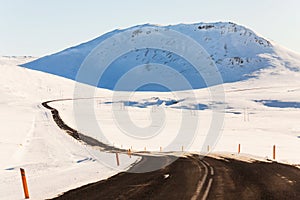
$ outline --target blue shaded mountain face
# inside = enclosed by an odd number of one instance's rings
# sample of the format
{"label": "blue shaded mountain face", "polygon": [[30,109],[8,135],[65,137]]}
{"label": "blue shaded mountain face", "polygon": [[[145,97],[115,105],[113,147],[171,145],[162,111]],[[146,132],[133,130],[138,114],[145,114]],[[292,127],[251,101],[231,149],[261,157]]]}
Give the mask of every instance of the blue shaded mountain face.
{"label": "blue shaded mountain face", "polygon": [[[255,77],[254,73],[265,68],[272,67],[272,64],[267,56],[263,55],[268,55],[274,58],[278,57],[275,52],[271,43],[264,39],[258,36],[252,31],[242,26],[231,23],[223,23],[210,23],[184,24],[172,25],[164,27],[181,33],[193,39],[203,47],[214,62],[223,79],[224,83],[234,82],[244,80]],[[157,69],[160,65],[165,65],[174,70],[187,80],[193,89],[205,88],[207,85],[199,72],[184,58],[172,52],[158,49],[145,48],[143,49],[137,49],[126,53],[114,60],[105,71],[102,75],[100,80],[96,86],[102,88],[114,90],[117,82],[124,75],[137,66],[142,66],[142,70],[137,70],[136,75],[142,79],[157,72],[157,76],[162,76],[165,70]],[[62,51],[55,54],[43,57],[31,62],[21,65],[23,67],[48,73],[74,80],[76,80],[76,76],[81,65],[85,59],[92,51],[96,47],[108,38],[114,35],[134,28],[155,27],[158,26],[146,24],[122,30],[116,30],[108,33],[88,42]],[[141,87],[137,88],[137,91],[168,91],[168,88],[154,83],[150,83]],[[128,91],[131,88],[125,86],[118,86],[118,90]],[[175,90],[182,90],[191,89],[178,85]],[[167,74],[167,78],[172,79],[172,74]],[[159,65],[151,65],[154,63]]]}
{"label": "blue shaded mountain face", "polygon": [[[136,66],[143,65],[142,69],[139,70],[137,76],[140,76],[142,78],[148,74],[148,72],[150,76],[150,71],[159,71],[159,66],[153,65],[153,63],[166,65],[170,67],[182,75],[194,88],[198,88],[205,87],[206,83],[205,82],[197,70],[187,61],[183,58],[178,55],[171,52],[166,51],[157,49],[142,49],[133,51],[126,54],[115,60],[105,71],[100,80],[98,87],[103,87],[109,89],[114,90],[115,85],[122,76],[128,72]],[[149,83],[139,88],[138,87],[138,91],[168,91],[168,88],[157,84]],[[183,90],[186,88],[180,88],[180,85],[176,85],[177,90]],[[172,74],[168,74],[168,78],[172,79]],[[162,76],[162,74],[157,74],[157,76]],[[126,90],[126,86],[122,87]],[[153,72],[151,74],[153,77]]]}

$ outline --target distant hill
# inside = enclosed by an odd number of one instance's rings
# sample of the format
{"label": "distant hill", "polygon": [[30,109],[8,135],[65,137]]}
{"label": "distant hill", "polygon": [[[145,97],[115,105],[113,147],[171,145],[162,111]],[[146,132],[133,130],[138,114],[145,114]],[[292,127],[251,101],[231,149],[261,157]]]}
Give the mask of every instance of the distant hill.
{"label": "distant hill", "polygon": [[[285,67],[298,72],[300,68],[298,61],[300,57],[290,51],[278,46],[259,36],[252,31],[242,26],[228,22],[219,22],[217,23],[205,23],[172,25],[163,27],[180,32],[192,38],[200,44],[208,53],[216,65],[225,83],[240,81],[255,77],[261,69],[276,67]],[[205,88],[206,85],[203,79],[187,60],[171,52],[155,49],[137,49],[126,54],[120,57],[112,63],[102,76],[100,82],[95,86],[108,89],[113,90],[117,81],[127,72],[136,66],[149,63],[156,63],[168,66],[180,73],[188,80],[194,89]],[[84,60],[95,47],[106,39],[118,33],[132,29],[148,27],[158,27],[155,25],[145,24],[122,30],[115,30],[90,41],[48,56],[43,57],[20,66],[56,75],[75,80],[77,72]],[[169,89],[152,84],[137,89],[143,91],[166,91]],[[149,76],[151,70],[156,70],[146,66],[145,68],[140,70],[138,75],[141,79],[145,76]],[[155,72],[159,76],[166,72],[162,69]],[[121,90],[128,90],[128,86],[124,85],[125,86],[117,89]],[[182,88],[179,84],[177,90],[184,90],[189,88]],[[168,74],[167,78],[172,79],[172,74]]]}

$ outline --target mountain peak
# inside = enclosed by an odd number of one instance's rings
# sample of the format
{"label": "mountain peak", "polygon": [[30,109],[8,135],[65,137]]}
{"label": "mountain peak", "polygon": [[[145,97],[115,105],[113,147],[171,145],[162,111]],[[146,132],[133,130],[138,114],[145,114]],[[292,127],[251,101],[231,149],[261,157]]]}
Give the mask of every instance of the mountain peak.
{"label": "mountain peak", "polygon": [[[139,25],[125,29],[112,31],[90,41],[67,49],[52,55],[40,58],[36,60],[22,65],[24,67],[45,72],[75,80],[78,71],[83,61],[95,47],[108,38],[114,35],[125,31],[147,27],[159,27],[173,30],[190,37],[205,49],[215,63],[225,83],[244,80],[253,77],[255,72],[265,68],[274,67],[272,60],[280,57],[276,52],[273,44],[267,40],[259,36],[251,30],[243,26],[230,22],[217,22],[213,23],[204,23],[182,24],[163,26],[148,24]],[[136,66],[149,63],[156,63],[168,66],[180,73],[191,83],[192,88],[196,89],[206,87],[205,82],[199,73],[194,70],[192,65],[178,55],[171,52],[167,52],[157,49],[137,49],[137,50],[129,52],[121,56],[111,64],[106,72],[101,78],[100,82],[94,86],[113,90],[117,81],[127,72]],[[140,90],[163,91],[165,90],[153,86],[149,86]],[[148,77],[149,67],[139,72],[143,74],[142,76]],[[188,89],[178,86],[177,90],[183,90]],[[158,71],[160,75],[164,73],[163,69]],[[128,86],[124,86],[123,90],[128,90]]]}

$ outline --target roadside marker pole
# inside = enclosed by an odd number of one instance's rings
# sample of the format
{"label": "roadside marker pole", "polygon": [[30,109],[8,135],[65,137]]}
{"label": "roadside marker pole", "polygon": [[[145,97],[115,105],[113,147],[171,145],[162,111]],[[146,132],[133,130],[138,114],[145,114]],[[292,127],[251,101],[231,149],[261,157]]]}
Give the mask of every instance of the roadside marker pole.
{"label": "roadside marker pole", "polygon": [[146,151],[146,147],[144,147],[144,151]]}
{"label": "roadside marker pole", "polygon": [[23,187],[25,198],[25,199],[29,199],[29,195],[27,183],[25,174],[25,170],[21,168],[20,169],[21,175]]}
{"label": "roadside marker pole", "polygon": [[119,158],[118,152],[117,154],[116,152],[116,156],[117,166],[119,166],[120,165]]}
{"label": "roadside marker pole", "polygon": [[241,144],[238,144],[238,154],[240,154],[241,150]]}
{"label": "roadside marker pole", "polygon": [[208,144],[207,149],[208,153],[210,150],[210,146]]}
{"label": "roadside marker pole", "polygon": [[182,152],[184,151],[184,147],[182,145],[182,150],[181,148]]}
{"label": "roadside marker pole", "polygon": [[160,147],[160,152],[162,152],[162,147]]}
{"label": "roadside marker pole", "polygon": [[128,152],[127,152],[129,156],[130,159],[131,157],[131,151],[132,150],[128,149]]}
{"label": "roadside marker pole", "polygon": [[276,158],[276,145],[273,145],[273,160],[277,159]]}

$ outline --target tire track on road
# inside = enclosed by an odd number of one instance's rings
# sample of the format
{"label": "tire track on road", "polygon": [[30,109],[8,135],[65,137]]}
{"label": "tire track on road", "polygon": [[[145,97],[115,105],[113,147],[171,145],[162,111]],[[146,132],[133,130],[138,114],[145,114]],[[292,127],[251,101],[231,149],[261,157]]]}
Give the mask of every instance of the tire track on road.
{"label": "tire track on road", "polygon": [[[199,181],[195,192],[191,199],[191,200],[195,200],[199,199],[206,200],[208,196],[213,180],[214,171],[212,166],[208,163],[202,159],[201,159],[199,155],[199,160],[195,160],[198,162],[199,170],[200,171],[199,174],[203,176],[202,177]],[[201,169],[204,169],[204,175],[203,173],[201,174]],[[202,165],[202,168],[201,167]]]}

